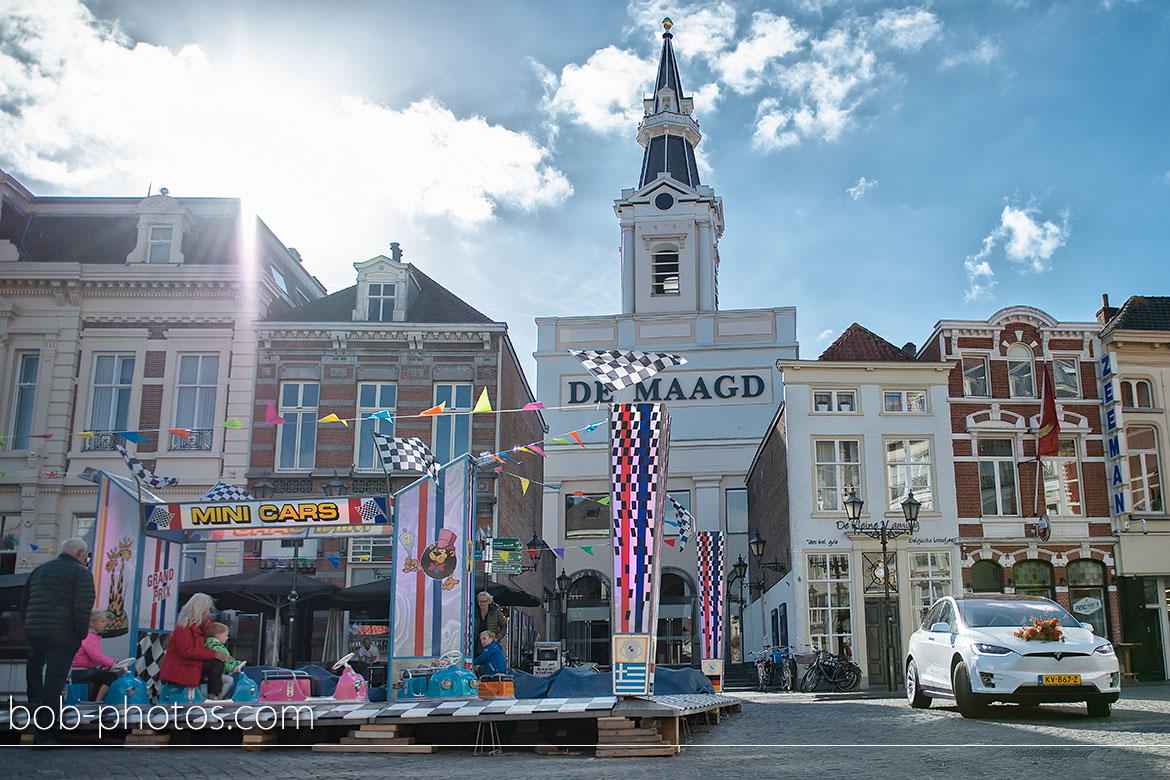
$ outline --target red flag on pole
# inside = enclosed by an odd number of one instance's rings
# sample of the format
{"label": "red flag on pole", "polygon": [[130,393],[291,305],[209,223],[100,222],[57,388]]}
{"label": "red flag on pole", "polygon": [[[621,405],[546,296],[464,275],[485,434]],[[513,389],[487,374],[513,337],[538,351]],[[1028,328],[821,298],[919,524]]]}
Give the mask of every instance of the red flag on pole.
{"label": "red flag on pole", "polygon": [[1056,409],[1053,383],[1050,366],[1046,362],[1044,366],[1041,421],[1038,434],[1037,453],[1037,460],[1042,456],[1052,456],[1058,453],[1060,427]]}

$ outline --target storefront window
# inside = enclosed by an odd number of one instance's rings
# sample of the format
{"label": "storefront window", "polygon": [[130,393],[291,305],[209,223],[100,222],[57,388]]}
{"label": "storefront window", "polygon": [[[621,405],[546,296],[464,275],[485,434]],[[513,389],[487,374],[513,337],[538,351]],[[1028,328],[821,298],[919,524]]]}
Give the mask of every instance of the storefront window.
{"label": "storefront window", "polygon": [[808,589],[809,619],[809,637],[811,645],[846,657],[852,654],[852,638],[849,555],[845,553],[812,553],[806,557],[806,578]]}
{"label": "storefront window", "polygon": [[1098,561],[1081,559],[1069,563],[1067,567],[1067,578],[1071,611],[1078,620],[1092,624],[1095,635],[1109,637],[1106,579],[1104,566]]}
{"label": "storefront window", "polygon": [[917,617],[920,623],[931,606],[937,599],[952,593],[951,567],[949,552],[944,551],[934,552],[925,552],[912,551],[909,556],[910,563],[909,570],[910,593],[913,605],[917,610]]}
{"label": "storefront window", "polygon": [[1013,566],[1014,589],[1017,594],[1039,596],[1055,600],[1055,593],[1052,566],[1047,562],[1036,560],[1031,560],[1018,563]]}
{"label": "storefront window", "polygon": [[692,655],[692,611],[694,598],[693,592],[685,578],[675,573],[667,572],[662,574],[657,639],[657,663],[666,664],[690,664]]}
{"label": "storefront window", "polygon": [[1003,569],[997,562],[986,560],[975,561],[971,569],[971,589],[973,593],[1003,593],[1004,577]]}
{"label": "storefront window", "polygon": [[567,596],[567,646],[569,654],[572,658],[604,665],[610,664],[610,588],[608,582],[595,573],[578,577],[570,586]]}

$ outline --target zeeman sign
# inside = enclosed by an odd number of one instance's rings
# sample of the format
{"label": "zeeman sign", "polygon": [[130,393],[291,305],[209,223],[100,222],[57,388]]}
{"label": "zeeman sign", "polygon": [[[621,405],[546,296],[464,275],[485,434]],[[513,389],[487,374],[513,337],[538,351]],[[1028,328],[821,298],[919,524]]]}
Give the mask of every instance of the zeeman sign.
{"label": "zeeman sign", "polygon": [[[676,374],[672,371],[672,375],[655,377],[635,385],[635,402],[681,401],[732,403],[757,399],[761,402],[770,402],[770,396],[764,396],[769,387],[764,376],[758,373],[728,374]],[[567,381],[563,387],[563,403],[570,405],[578,404],[607,403],[613,401],[613,391],[600,382],[573,379]]]}

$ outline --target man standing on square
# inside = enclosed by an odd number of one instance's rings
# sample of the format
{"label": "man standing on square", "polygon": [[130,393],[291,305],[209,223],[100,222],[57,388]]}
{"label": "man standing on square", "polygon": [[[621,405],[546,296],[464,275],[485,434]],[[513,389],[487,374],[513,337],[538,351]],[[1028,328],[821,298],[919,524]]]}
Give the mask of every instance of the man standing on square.
{"label": "man standing on square", "polygon": [[71,663],[87,634],[95,596],[93,577],[86,564],[88,550],[85,540],[74,538],[63,542],[59,557],[40,565],[30,575],[22,594],[21,609],[28,646],[27,691],[30,709],[44,704],[58,710],[63,689],[70,671]]}

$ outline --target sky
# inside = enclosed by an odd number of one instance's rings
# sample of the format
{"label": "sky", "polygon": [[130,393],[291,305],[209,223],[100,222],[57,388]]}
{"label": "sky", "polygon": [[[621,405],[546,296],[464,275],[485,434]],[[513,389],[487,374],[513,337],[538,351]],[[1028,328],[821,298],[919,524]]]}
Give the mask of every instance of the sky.
{"label": "sky", "polygon": [[796,306],[801,357],[814,358],[854,320],[897,344],[922,342],[939,319],[985,318],[1006,305],[1032,304],[1063,320],[1091,321],[1105,292],[1116,306],[1133,294],[1170,294],[1170,4],[1160,0],[996,0],[700,2],[333,2],[193,0],[0,0],[0,166],[38,195],[136,196],[165,185],[174,196],[242,197],[331,292],[353,284],[355,264],[401,245],[406,259],[493,319],[505,321],[534,384],[535,318],[620,312],[620,231],[611,203],[636,182],[642,157],[635,133],[661,50],[661,18],[671,16],[682,81],[705,137],[697,149],[702,178],[723,198],[726,226],[720,245],[720,308]]}

